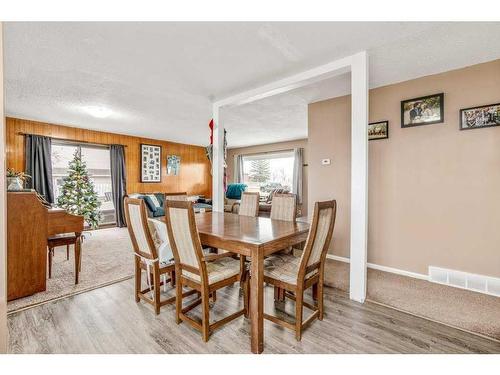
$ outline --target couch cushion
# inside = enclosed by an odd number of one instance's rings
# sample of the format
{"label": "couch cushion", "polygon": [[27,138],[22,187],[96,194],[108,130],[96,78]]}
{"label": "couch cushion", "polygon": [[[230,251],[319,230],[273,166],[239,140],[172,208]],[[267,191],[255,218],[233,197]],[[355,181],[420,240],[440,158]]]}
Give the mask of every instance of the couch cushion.
{"label": "couch cushion", "polygon": [[163,207],[159,207],[154,211],[153,212],[153,217],[160,217],[165,215],[165,211]]}
{"label": "couch cushion", "polygon": [[241,195],[243,191],[244,192],[248,185],[241,183],[228,184],[226,194],[226,198],[231,199],[241,199]]}

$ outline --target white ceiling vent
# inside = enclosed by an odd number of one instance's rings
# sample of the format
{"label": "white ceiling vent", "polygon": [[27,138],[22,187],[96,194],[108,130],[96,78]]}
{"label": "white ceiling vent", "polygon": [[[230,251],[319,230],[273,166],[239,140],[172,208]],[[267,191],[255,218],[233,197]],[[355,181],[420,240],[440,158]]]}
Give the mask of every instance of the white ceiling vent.
{"label": "white ceiling vent", "polygon": [[450,286],[473,291],[492,295],[500,297],[500,278],[496,278],[487,276],[469,273],[454,270],[431,266],[429,266],[429,281]]}

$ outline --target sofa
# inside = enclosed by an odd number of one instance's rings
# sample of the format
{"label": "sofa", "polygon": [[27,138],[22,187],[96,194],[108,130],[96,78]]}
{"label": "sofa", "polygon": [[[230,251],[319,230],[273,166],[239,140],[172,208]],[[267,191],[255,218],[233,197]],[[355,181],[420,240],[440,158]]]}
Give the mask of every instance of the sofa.
{"label": "sofa", "polygon": [[164,207],[165,193],[135,193],[129,195],[130,198],[143,199],[145,203],[147,209],[148,217],[152,217],[152,218],[164,216],[165,214]]}
{"label": "sofa", "polygon": [[189,200],[194,202],[193,206],[196,212],[199,212],[200,210],[211,211],[212,207],[211,200],[200,197],[196,195],[188,196],[186,192],[172,193],[135,193],[127,195],[131,198],[143,199],[146,205],[148,217],[152,218],[156,218],[161,217],[165,215],[164,205],[165,197],[168,196],[185,196]]}

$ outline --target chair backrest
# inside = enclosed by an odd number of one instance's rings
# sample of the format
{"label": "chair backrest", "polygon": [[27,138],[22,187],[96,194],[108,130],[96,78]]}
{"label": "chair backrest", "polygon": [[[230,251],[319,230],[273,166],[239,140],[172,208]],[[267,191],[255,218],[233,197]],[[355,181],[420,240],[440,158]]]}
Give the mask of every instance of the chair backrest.
{"label": "chair backrest", "polygon": [[137,255],[147,259],[154,260],[159,259],[154,241],[149,230],[148,217],[145,204],[143,199],[132,198],[126,197],[124,200],[126,222],[130,237],[133,245],[134,251]]}
{"label": "chair backrest", "polygon": [[334,227],[336,215],[336,203],[335,199],[330,201],[316,202],[314,207],[311,227],[308,235],[301,259],[299,273],[299,278],[304,276],[314,269],[319,268],[325,259],[331,239]]}
{"label": "chair backrest", "polygon": [[238,213],[243,216],[248,216],[257,217],[259,210],[259,193],[257,192],[254,193],[250,192],[243,192],[242,195]]}
{"label": "chair backrest", "polygon": [[287,194],[274,194],[272,201],[271,206],[270,218],[276,220],[295,221],[296,217],[296,194],[285,193]]}
{"label": "chair backrest", "polygon": [[201,280],[206,280],[206,266],[203,260],[203,255],[202,248],[196,226],[194,210],[190,201],[166,200],[165,211],[167,230],[175,261],[177,267],[180,267],[182,274],[188,272],[200,275]]}

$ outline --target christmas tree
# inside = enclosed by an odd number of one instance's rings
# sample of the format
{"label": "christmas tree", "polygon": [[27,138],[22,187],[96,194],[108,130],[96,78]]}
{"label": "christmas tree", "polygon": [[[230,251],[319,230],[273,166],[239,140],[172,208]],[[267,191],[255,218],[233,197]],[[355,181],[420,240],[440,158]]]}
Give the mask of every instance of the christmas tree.
{"label": "christmas tree", "polygon": [[57,200],[58,207],[63,208],[73,214],[84,216],[85,221],[89,224],[92,229],[97,228],[101,217],[99,209],[101,203],[98,199],[97,191],[95,191],[93,182],[90,180],[87,169],[86,164],[81,157],[80,151],[76,149],[73,160],[69,164],[69,175],[64,178],[60,194]]}

